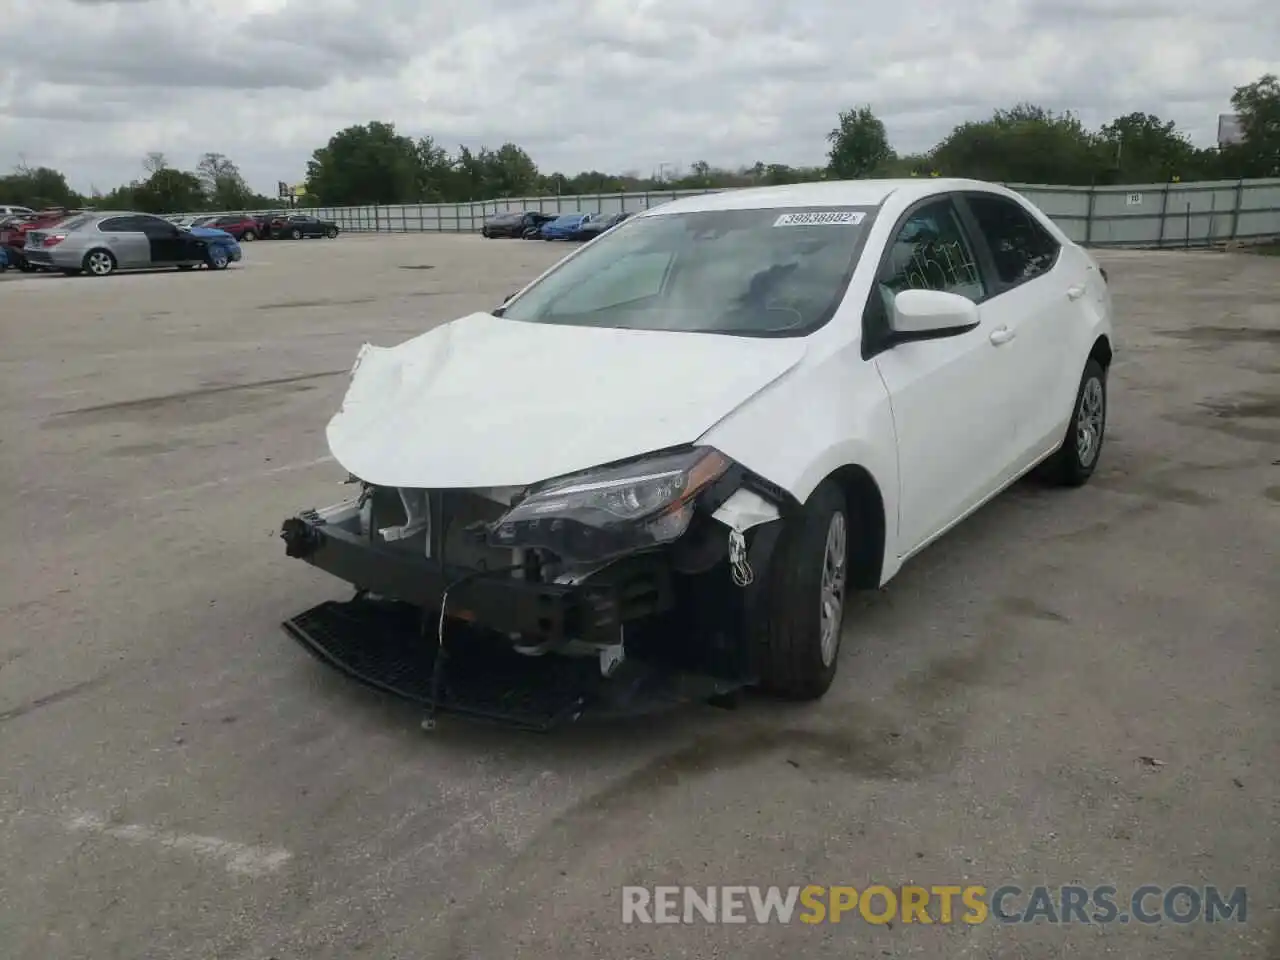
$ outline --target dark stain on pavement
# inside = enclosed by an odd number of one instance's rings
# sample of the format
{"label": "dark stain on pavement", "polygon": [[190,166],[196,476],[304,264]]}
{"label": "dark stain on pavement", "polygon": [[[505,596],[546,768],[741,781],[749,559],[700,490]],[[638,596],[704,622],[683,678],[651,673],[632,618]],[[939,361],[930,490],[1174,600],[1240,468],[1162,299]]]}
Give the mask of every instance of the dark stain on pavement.
{"label": "dark stain on pavement", "polygon": [[316,389],[309,381],[347,375],[350,369],[336,370],[236,384],[224,384],[164,395],[89,406],[56,413],[42,424],[42,429],[55,429],[65,426],[85,426],[120,420],[140,420],[152,423],[163,418],[174,424],[212,422],[239,414],[253,412],[270,404],[282,395]]}
{"label": "dark stain on pavement", "polygon": [[1000,608],[1005,612],[1016,617],[1023,617],[1046,622],[1066,624],[1071,622],[1069,617],[1047,607],[1030,598],[1024,597],[1008,597],[999,602]]}
{"label": "dark stain on pavement", "polygon": [[0,711],[0,723],[16,719],[45,707],[65,701],[90,690],[101,684],[106,677],[101,677],[77,683],[5,711]]}
{"label": "dark stain on pavement", "polygon": [[287,301],[259,305],[257,309],[264,310],[298,309],[357,305],[373,303],[377,300],[373,296],[345,299],[307,300]]}
{"label": "dark stain on pavement", "polygon": [[1280,328],[1233,327],[1215,326],[1198,326],[1182,330],[1167,330],[1155,331],[1162,336],[1196,343],[1219,344],[1280,344]]}

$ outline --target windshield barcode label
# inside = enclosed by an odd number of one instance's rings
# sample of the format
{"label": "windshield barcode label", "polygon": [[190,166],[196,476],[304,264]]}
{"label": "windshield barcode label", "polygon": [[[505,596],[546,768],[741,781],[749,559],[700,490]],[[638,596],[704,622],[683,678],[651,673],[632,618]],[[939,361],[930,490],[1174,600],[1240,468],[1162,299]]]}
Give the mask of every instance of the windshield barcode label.
{"label": "windshield barcode label", "polygon": [[780,215],[774,223],[773,227],[811,225],[859,225],[865,217],[865,213],[856,211],[816,211],[815,212],[789,213]]}

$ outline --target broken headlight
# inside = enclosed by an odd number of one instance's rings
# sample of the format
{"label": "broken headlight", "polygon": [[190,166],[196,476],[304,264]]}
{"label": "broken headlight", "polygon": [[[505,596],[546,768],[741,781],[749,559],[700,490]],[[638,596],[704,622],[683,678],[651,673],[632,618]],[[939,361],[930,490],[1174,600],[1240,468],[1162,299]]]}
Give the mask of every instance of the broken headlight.
{"label": "broken headlight", "polygon": [[700,447],[641,459],[559,478],[531,489],[528,495],[489,528],[488,541],[494,547],[545,549],[568,561],[600,562],[675,540],[685,533],[693,517],[695,497],[726,473],[732,461],[712,448]]}

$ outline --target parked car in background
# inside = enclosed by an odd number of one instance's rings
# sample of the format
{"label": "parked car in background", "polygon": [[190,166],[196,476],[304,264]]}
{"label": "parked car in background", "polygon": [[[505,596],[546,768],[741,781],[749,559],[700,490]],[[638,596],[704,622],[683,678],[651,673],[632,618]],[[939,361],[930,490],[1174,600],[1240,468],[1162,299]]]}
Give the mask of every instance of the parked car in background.
{"label": "parked car in background", "polygon": [[199,236],[157,216],[123,211],[85,214],[27,233],[24,253],[29,263],[40,268],[57,270],[69,275],[84,273],[97,277],[106,277],[120,270],[161,267],[188,269],[203,265],[216,269],[223,269],[231,259],[226,243],[221,237]]}
{"label": "parked car in background", "polygon": [[619,212],[621,213],[593,215],[584,220],[573,234],[571,239],[582,242],[591,240],[616,226],[633,215],[628,212]]}
{"label": "parked car in background", "polygon": [[4,247],[0,246],[0,273],[7,271],[10,265],[8,255]]}
{"label": "parked car in background", "polygon": [[3,218],[16,215],[30,215],[36,213],[33,209],[28,207],[16,205],[0,205],[0,218]]}
{"label": "parked car in background", "polygon": [[532,211],[508,212],[494,215],[484,222],[481,233],[484,238],[526,238],[531,230],[536,231],[545,223],[555,219],[559,215]]}
{"label": "parked car in background", "polygon": [[216,215],[200,226],[216,228],[225,231],[238,241],[249,242],[258,239],[261,229],[258,219],[247,214],[241,213]]}
{"label": "parked car in background", "polygon": [[285,238],[297,240],[322,237],[332,239],[336,238],[340,231],[336,223],[319,219],[311,215],[299,214],[291,214],[281,218],[273,219],[271,225],[272,236],[276,238]]}
{"label": "parked car in background", "polygon": [[37,212],[9,216],[0,221],[0,246],[6,247],[9,264],[25,272],[37,269],[25,256],[26,238],[31,231],[48,227],[72,217],[75,213],[65,208],[50,208]]}
{"label": "parked car in background", "polygon": [[539,233],[540,238],[547,241],[558,240],[571,240],[584,222],[588,219],[589,215],[581,213],[568,213],[559,216],[541,227]]}
{"label": "parked car in background", "polygon": [[268,211],[254,216],[258,226],[258,239],[273,239],[273,228],[278,225],[283,226],[289,211]]}

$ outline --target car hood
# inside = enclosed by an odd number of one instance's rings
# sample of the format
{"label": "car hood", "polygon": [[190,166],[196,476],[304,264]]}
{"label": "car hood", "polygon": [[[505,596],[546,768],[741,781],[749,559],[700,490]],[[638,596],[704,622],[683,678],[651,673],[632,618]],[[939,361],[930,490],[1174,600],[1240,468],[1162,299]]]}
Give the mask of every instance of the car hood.
{"label": "car hood", "polygon": [[187,232],[196,237],[207,239],[220,239],[234,241],[233,235],[226,231],[217,228],[197,227],[186,228]]}
{"label": "car hood", "polygon": [[464,488],[521,486],[644,453],[689,443],[801,361],[807,348],[802,340],[577,327],[514,321],[479,312],[437,328],[394,348],[365,345],[359,353],[342,407],[327,425],[327,438],[332,455],[348,471],[374,486]]}

